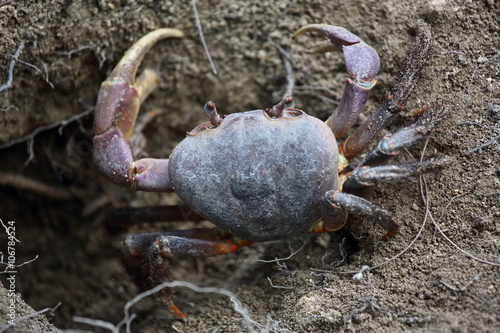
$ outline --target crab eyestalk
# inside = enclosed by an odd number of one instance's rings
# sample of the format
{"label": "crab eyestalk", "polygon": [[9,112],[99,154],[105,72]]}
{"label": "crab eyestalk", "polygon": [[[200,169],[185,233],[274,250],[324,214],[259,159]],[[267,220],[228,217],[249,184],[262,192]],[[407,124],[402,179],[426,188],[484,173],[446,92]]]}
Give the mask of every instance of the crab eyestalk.
{"label": "crab eyestalk", "polygon": [[320,32],[325,34],[329,38],[330,42],[323,43],[309,51],[311,53],[317,53],[334,51],[338,51],[343,53],[347,73],[346,84],[343,96],[337,108],[332,115],[327,119],[326,123],[332,130],[336,138],[344,136],[354,123],[366,103],[371,90],[377,82],[374,78],[378,72],[380,67],[380,60],[376,51],[371,47],[365,43],[357,36],[344,28],[322,24],[311,24],[303,27],[296,31],[293,36],[294,37],[310,32]]}
{"label": "crab eyestalk", "polygon": [[266,109],[267,114],[271,117],[274,118],[280,118],[282,115],[284,109],[292,107],[294,103],[294,101],[292,96],[287,96],[277,104],[271,108],[270,109]]}
{"label": "crab eyestalk", "polygon": [[208,101],[204,106],[204,110],[207,115],[212,126],[217,127],[220,125],[223,119],[218,113],[216,107],[215,103],[212,101]]}

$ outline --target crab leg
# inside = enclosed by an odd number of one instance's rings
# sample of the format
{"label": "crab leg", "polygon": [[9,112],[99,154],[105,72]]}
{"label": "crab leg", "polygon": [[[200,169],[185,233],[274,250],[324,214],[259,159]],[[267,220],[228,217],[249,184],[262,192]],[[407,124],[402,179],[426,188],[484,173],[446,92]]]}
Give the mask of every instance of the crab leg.
{"label": "crab leg", "polygon": [[318,233],[333,232],[338,230],[344,226],[346,222],[348,217],[346,209],[342,207],[338,206],[332,206],[328,201],[324,200],[321,204],[321,214],[322,218],[315,224],[310,228],[309,233]]}
{"label": "crab leg", "polygon": [[414,112],[418,118],[409,124],[397,130],[395,133],[386,135],[380,140],[377,146],[369,152],[363,160],[356,168],[360,168],[364,166],[374,166],[386,164],[388,163],[390,159],[397,155],[399,151],[403,148],[409,147],[428,137],[432,130],[439,126],[441,119],[444,114],[443,106],[438,105],[432,105],[431,107],[418,110]]}
{"label": "crab leg", "polygon": [[331,41],[312,49],[310,53],[315,53],[333,51],[339,51],[343,53],[347,73],[346,84],[342,98],[337,108],[332,115],[327,119],[326,123],[332,130],[336,138],[344,136],[354,123],[366,103],[371,90],[376,83],[375,76],[378,72],[380,67],[380,61],[378,55],[374,49],[365,43],[358,37],[344,28],[322,24],[311,24],[301,28],[294,33],[293,37],[309,32],[323,32]]}
{"label": "crab leg", "polygon": [[138,41],[129,49],[109,76],[107,80],[103,82],[98,95],[94,123],[94,139],[93,156],[94,162],[99,173],[111,182],[125,186],[133,190],[162,191],[172,190],[172,186],[168,173],[168,160],[153,159],[149,158],[134,161],[129,143],[140,106],[146,97],[157,87],[159,79],[157,74],[151,69],[147,69],[136,79],[137,70],[144,56],[155,43],[166,38],[179,38],[184,35],[181,31],[174,29],[159,29],[149,33]]}
{"label": "crab leg", "polygon": [[437,157],[421,161],[423,162],[400,164],[375,166],[373,167],[367,166],[355,169],[346,179],[343,185],[343,192],[346,193],[353,194],[360,197],[367,198],[371,197],[375,185],[379,183],[393,183],[400,182],[406,178],[432,172],[444,167],[450,164],[451,159],[444,157]]}
{"label": "crab leg", "polygon": [[390,212],[376,205],[365,199],[358,196],[337,191],[328,191],[325,196],[325,200],[330,204],[333,209],[337,209],[342,208],[351,213],[357,214],[366,218],[379,225],[387,231],[383,238],[386,239],[395,235],[399,230],[400,224]]}
{"label": "crab leg", "polygon": [[415,163],[395,165],[385,165],[403,148],[408,147],[413,145],[420,140],[427,138],[431,131],[438,126],[443,113],[443,108],[437,105],[434,105],[429,108],[422,109],[415,112],[420,116],[409,125],[401,128],[391,135],[389,134],[385,136],[372,151],[368,153],[364,159],[346,178],[343,184],[343,192],[357,195],[365,198],[369,198],[373,191],[375,183],[382,182],[395,182],[403,178],[430,172],[434,171],[450,163],[450,159],[442,157],[425,160],[419,163]]}
{"label": "crab leg", "polygon": [[399,112],[404,109],[407,99],[414,89],[421,76],[422,71],[431,54],[431,35],[430,31],[424,28],[420,28],[417,34],[416,40],[406,55],[404,62],[398,74],[396,75],[393,89],[373,115],[360,126],[352,135],[347,138],[339,148],[342,154],[348,159],[352,158],[361,152],[395,116]]}
{"label": "crab leg", "polygon": [[[124,266],[138,287],[142,290],[148,290],[166,281],[170,281],[169,263],[167,258],[177,256],[215,256],[234,252],[238,248],[252,244],[252,243],[234,237],[227,232],[217,228],[201,228],[197,229],[181,230],[175,231],[151,233],[128,236],[122,244],[122,258]],[[171,306],[174,313],[181,318],[186,316],[172,303],[172,292],[171,288],[165,288],[155,295],[160,302]]]}

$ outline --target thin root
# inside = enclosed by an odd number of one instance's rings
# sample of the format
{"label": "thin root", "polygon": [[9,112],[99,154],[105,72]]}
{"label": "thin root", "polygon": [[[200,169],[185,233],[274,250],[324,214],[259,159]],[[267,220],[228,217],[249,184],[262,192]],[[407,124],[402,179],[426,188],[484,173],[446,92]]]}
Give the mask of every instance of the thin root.
{"label": "thin root", "polygon": [[0,87],[0,92],[10,88],[12,84],[13,80],[13,73],[15,65],[18,60],[18,58],[24,48],[24,43],[21,43],[15,53],[11,62],[9,67],[9,71],[8,75],[7,82],[1,86]]}
{"label": "thin root", "polygon": [[452,290],[455,291],[463,292],[466,291],[469,286],[479,279],[479,277],[484,273],[480,272],[470,280],[462,287],[458,288],[453,286],[449,284],[444,282],[445,281],[440,281],[443,285]]}
{"label": "thin root", "polygon": [[0,145],[0,149],[3,149],[11,147],[19,143],[27,142],[27,151],[29,155],[27,160],[25,161],[24,166],[26,166],[33,160],[35,156],[33,147],[34,143],[34,139],[37,134],[44,131],[59,127],[59,134],[61,134],[65,126],[72,122],[80,119],[90,114],[94,111],[93,107],[83,112],[66,119],[47,125],[41,126],[37,128],[32,132],[26,135],[8,142]]}
{"label": "thin root", "polygon": [[8,173],[4,173],[0,179],[0,186],[7,186],[32,192],[37,193],[56,200],[70,200],[74,198],[72,193],[63,188],[50,185],[34,179],[28,178],[24,176],[18,174]]}
{"label": "thin root", "polygon": [[52,315],[62,303],[60,301],[55,307],[51,308],[45,308],[36,312],[17,318],[14,320],[14,324],[7,324],[0,326],[0,333],[1,333],[12,327],[17,325],[19,322],[44,314],[48,312]]}
{"label": "thin root", "polygon": [[229,297],[233,305],[233,310],[242,316],[244,323],[251,332],[255,326],[264,330],[265,326],[258,323],[249,317],[248,310],[241,302],[234,293],[225,289],[208,287],[199,287],[189,282],[181,281],[173,281],[171,282],[165,282],[147,291],[143,292],[127,302],[124,308],[124,318],[116,325],[110,322],[74,316],[73,319],[75,322],[84,323],[90,325],[109,329],[110,331],[118,333],[124,325],[127,333],[131,332],[131,324],[136,315],[134,314],[130,314],[131,307],[143,299],[160,291],[165,288],[186,287],[196,292],[203,293],[214,293],[223,295]]}
{"label": "thin root", "polygon": [[280,52],[283,63],[286,73],[286,77],[287,83],[285,87],[285,91],[283,95],[282,100],[288,96],[292,96],[294,90],[295,84],[295,80],[292,65],[293,67],[293,63],[289,54],[279,45],[273,41],[269,35],[268,38],[268,42],[274,46]]}
{"label": "thin root", "polygon": [[192,5],[196,23],[199,33],[200,38],[204,48],[206,54],[209,61],[214,75],[218,75],[218,72],[213,61],[207,44],[205,40],[201,24],[198,13],[196,2],[196,0],[192,0]]}

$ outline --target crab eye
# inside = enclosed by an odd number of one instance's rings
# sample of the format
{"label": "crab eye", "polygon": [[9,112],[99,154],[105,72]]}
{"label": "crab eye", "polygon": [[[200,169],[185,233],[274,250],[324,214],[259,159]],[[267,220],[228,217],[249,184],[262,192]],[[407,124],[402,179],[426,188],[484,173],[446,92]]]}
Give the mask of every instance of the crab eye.
{"label": "crab eye", "polygon": [[204,106],[204,110],[209,116],[215,112],[216,112],[216,107],[214,102],[212,101],[208,101]]}
{"label": "crab eye", "polygon": [[204,110],[208,117],[210,122],[214,127],[218,127],[221,123],[223,119],[217,112],[216,106],[214,102],[212,101],[208,101],[204,106]]}
{"label": "crab eye", "polygon": [[289,108],[293,106],[294,104],[294,100],[292,96],[288,96],[284,98],[283,101],[285,108]]}

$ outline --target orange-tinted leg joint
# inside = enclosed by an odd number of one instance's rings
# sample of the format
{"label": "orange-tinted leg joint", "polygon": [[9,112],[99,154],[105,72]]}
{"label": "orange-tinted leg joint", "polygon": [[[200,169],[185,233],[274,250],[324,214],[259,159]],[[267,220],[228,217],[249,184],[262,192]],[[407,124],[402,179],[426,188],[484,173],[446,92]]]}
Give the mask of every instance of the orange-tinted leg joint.
{"label": "orange-tinted leg joint", "polygon": [[187,319],[188,317],[174,304],[173,303],[170,309],[174,315],[178,318],[183,319]]}

